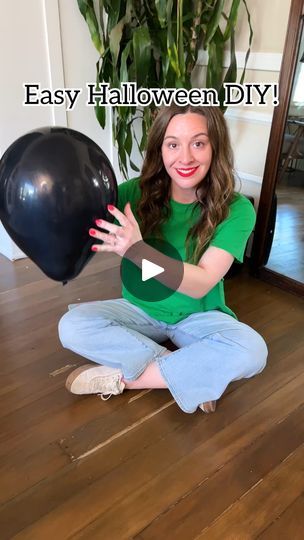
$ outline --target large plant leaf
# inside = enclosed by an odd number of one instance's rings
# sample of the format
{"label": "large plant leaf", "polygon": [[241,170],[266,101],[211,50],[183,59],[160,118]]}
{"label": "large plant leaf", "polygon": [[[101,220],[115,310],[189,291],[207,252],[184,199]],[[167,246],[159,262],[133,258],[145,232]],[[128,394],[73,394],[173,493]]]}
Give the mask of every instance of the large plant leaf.
{"label": "large plant leaf", "polygon": [[121,18],[122,17],[121,10],[125,2],[121,0],[104,0],[104,6],[108,16],[107,26],[107,30],[108,34],[110,34],[112,30],[117,24],[118,22]]}
{"label": "large plant leaf", "polygon": [[[202,23],[203,5],[202,0],[194,0],[192,3],[192,12],[189,13],[186,9],[187,14],[184,18],[184,32],[187,37],[188,35],[188,44],[189,42],[188,52],[192,59],[192,68],[197,60],[197,52],[199,44]],[[187,22],[191,23],[187,26]]]}
{"label": "large plant leaf", "polygon": [[252,41],[253,37],[253,31],[251,23],[251,19],[246,0],[242,0],[246,10],[250,34],[249,37],[249,45],[248,49],[246,53],[243,71],[241,76],[240,79],[240,84],[242,84],[243,83],[246,71],[248,59],[250,54]]}
{"label": "large plant leaf", "polygon": [[223,111],[225,111],[227,107],[224,107],[223,102],[224,104],[224,95],[225,89],[224,84],[227,82],[236,82],[237,78],[237,63],[235,49],[235,34],[234,29],[231,30],[230,45],[230,64],[227,71],[221,88],[219,94],[219,100]]}
{"label": "large plant leaf", "polygon": [[77,0],[80,11],[87,23],[90,33],[92,41],[95,47],[101,56],[103,55],[104,51],[104,43],[101,37],[99,32],[99,28],[94,8],[93,4],[93,0]]}
{"label": "large plant leaf", "polygon": [[[103,130],[105,128],[106,120],[106,109],[104,106],[100,106],[98,101],[94,108],[96,117],[99,123]],[[100,62],[99,60],[96,64],[96,87],[97,91],[99,88],[98,86],[99,80],[100,66]]]}
{"label": "large plant leaf", "polygon": [[118,23],[114,26],[109,34],[109,43],[110,49],[112,56],[113,67],[115,71],[114,70],[113,75],[115,75],[115,72],[117,68],[117,63],[120,50],[120,44],[122,36],[124,26],[125,22],[123,17]]}
{"label": "large plant leaf", "polygon": [[169,2],[162,0],[155,0],[155,6],[158,18],[161,28],[165,28],[165,27],[167,24],[167,3]]}
{"label": "large plant leaf", "polygon": [[109,48],[109,46],[104,53],[99,72],[99,82],[105,82],[110,83],[112,80],[112,75],[113,71],[112,62],[111,52]]}
{"label": "large plant leaf", "polygon": [[207,69],[206,84],[208,88],[214,88],[218,91],[220,90],[222,82],[223,65],[224,49],[224,43],[223,34],[218,26],[213,38],[208,47],[208,62]]}
{"label": "large plant leaf", "polygon": [[132,131],[131,126],[128,122],[126,125],[126,132],[125,145],[125,149],[129,157],[130,157],[132,149],[132,145],[133,141],[132,136]]}
{"label": "large plant leaf", "polygon": [[140,87],[146,84],[150,68],[151,52],[151,42],[149,32],[147,27],[142,26],[135,29],[133,33],[133,50],[135,67],[136,79],[138,87]]}
{"label": "large plant leaf", "polygon": [[118,152],[119,164],[122,171],[126,178],[127,176],[127,162],[125,146],[125,124],[119,119],[118,118],[117,125],[117,129],[115,130],[114,139],[116,141],[118,148]]}
{"label": "large plant leaf", "polygon": [[167,0],[167,10],[166,14],[167,20],[167,50],[169,61],[173,70],[176,74],[177,78],[177,82],[181,83],[180,82],[181,76],[179,65],[177,47],[176,42],[173,35],[172,28],[172,18],[173,4],[173,0]]}
{"label": "large plant leaf", "polygon": [[[97,81],[109,83],[113,87],[120,87],[121,82],[137,81],[138,86],[166,88],[180,87],[191,88],[191,79],[197,59],[199,49],[203,46],[208,51],[208,62],[205,86],[217,88],[223,111],[223,83],[237,81],[237,67],[235,51],[235,35],[241,2],[246,10],[249,29],[249,46],[246,53],[244,69],[239,82],[243,82],[252,40],[252,31],[250,14],[245,0],[148,0],[77,0],[80,11],[87,23],[93,43],[100,54],[100,61],[97,68]],[[135,107],[113,107],[113,135],[118,149],[119,165],[123,174],[127,175],[127,162],[136,171],[136,166],[131,159],[133,145],[135,140],[141,155],[146,146],[148,132],[151,125],[152,115],[155,106],[152,102],[150,107],[139,109]],[[230,63],[225,76],[223,66],[224,43],[230,42]],[[106,108],[96,106],[96,116],[101,126],[105,126]],[[138,130],[134,130],[134,118],[141,118],[142,126],[142,136],[138,142]],[[223,11],[228,4],[227,14]]]}
{"label": "large plant leaf", "polygon": [[140,172],[140,170],[138,166],[133,162],[131,158],[130,159],[130,164],[132,169],[137,172]]}
{"label": "large plant leaf", "polygon": [[98,103],[94,108],[96,117],[102,129],[104,129],[106,124],[106,109],[104,106],[100,106]]}
{"label": "large plant leaf", "polygon": [[233,0],[228,18],[227,17],[227,21],[226,28],[224,34],[224,39],[225,41],[231,37],[231,33],[235,28],[237,21],[238,12],[240,3],[241,0]]}
{"label": "large plant leaf", "polygon": [[102,35],[102,40],[105,45],[105,35],[104,16],[104,0],[99,0],[98,6],[99,8],[98,18]]}
{"label": "large plant leaf", "polygon": [[129,76],[128,63],[134,61],[130,59],[130,55],[132,50],[133,45],[132,41],[129,41],[122,52],[120,66],[120,81],[123,82],[129,82]]}
{"label": "large plant leaf", "polygon": [[215,9],[217,2],[217,0],[208,0],[210,1],[202,2],[202,23],[208,27]]}
{"label": "large plant leaf", "polygon": [[204,42],[204,46],[207,47],[212,39],[219,25],[225,0],[217,0],[214,9],[213,9],[211,18],[208,25],[206,33]]}
{"label": "large plant leaf", "polygon": [[185,57],[184,50],[183,27],[183,0],[177,0],[177,52],[180,74],[181,74],[181,78],[184,79],[185,69]]}
{"label": "large plant leaf", "polygon": [[224,80],[224,82],[235,82],[237,78],[237,64],[235,48],[235,33],[233,29],[231,32],[231,36],[230,41],[231,39],[230,52],[230,64],[226,73]]}

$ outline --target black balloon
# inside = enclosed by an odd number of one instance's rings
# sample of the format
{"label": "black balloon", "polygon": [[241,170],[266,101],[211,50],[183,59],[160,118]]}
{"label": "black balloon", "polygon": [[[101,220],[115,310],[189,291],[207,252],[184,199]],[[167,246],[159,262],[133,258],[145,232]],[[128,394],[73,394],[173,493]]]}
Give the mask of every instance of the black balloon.
{"label": "black balloon", "polygon": [[90,227],[96,227],[95,220],[101,218],[113,222],[114,218],[107,210],[107,204],[117,204],[117,184],[110,161],[96,143],[80,132],[62,127],[44,127],[28,133],[18,139],[7,149],[0,162],[0,218],[9,235],[25,254],[34,261],[47,276],[55,280],[65,282],[76,277],[94,254],[90,249],[95,241],[88,234]]}

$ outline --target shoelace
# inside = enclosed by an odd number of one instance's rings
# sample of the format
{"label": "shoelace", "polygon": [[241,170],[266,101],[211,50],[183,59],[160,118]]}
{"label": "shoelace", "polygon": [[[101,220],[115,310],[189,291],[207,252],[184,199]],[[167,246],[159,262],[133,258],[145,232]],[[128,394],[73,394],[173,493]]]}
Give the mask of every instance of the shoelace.
{"label": "shoelace", "polygon": [[[101,394],[97,394],[98,396],[98,398],[99,396],[101,400],[106,401],[111,398],[113,394],[112,393],[108,394],[109,395],[105,394],[99,393]],[[107,397],[105,397],[105,395],[109,396]]]}
{"label": "shoelace", "polygon": [[[98,397],[104,401],[106,401],[112,397],[113,393],[109,393],[109,394],[105,392],[103,393],[97,393]],[[114,381],[116,382],[117,389],[119,389],[120,379],[116,380],[118,381]],[[106,396],[108,397],[105,397]]]}

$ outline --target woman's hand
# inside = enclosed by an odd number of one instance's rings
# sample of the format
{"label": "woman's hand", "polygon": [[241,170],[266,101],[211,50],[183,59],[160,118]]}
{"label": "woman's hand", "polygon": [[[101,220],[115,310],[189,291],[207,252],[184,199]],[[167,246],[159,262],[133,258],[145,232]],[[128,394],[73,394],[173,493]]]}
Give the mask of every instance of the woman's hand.
{"label": "woman's hand", "polygon": [[128,202],[125,207],[123,213],[115,207],[111,205],[107,207],[109,211],[119,222],[121,226],[116,225],[100,219],[95,221],[97,226],[110,232],[108,233],[104,233],[96,229],[89,229],[89,235],[103,241],[103,245],[96,244],[91,247],[92,250],[98,252],[113,252],[123,257],[126,251],[135,243],[142,240],[141,232],[137,221],[131,209],[130,203]]}

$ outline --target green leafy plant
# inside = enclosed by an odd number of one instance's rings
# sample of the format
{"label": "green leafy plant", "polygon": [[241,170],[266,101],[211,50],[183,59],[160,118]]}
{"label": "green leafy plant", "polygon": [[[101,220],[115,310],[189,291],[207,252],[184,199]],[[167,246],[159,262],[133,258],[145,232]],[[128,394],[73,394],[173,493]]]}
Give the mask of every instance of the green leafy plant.
{"label": "green leafy plant", "polygon": [[[92,40],[100,56],[96,66],[97,72],[96,83],[108,83],[110,88],[119,88],[122,82],[136,82],[138,88],[192,88],[193,69],[197,66],[198,53],[201,48],[207,51],[208,57],[204,87],[216,89],[223,110],[224,82],[237,82],[237,63],[235,49],[235,34],[240,5],[244,5],[246,11],[249,29],[248,46],[244,67],[239,83],[243,82],[253,34],[246,0],[115,0],[109,1],[77,0],[80,11],[87,23]],[[131,158],[133,143],[135,141],[142,157],[146,142],[147,136],[155,111],[153,101],[149,107],[113,106],[113,136],[118,148],[119,165],[122,172],[127,178],[127,163],[128,159],[133,170],[139,170]],[[106,108],[98,104],[95,108],[97,118],[101,126],[105,128],[106,116]],[[226,71],[223,67],[224,51],[228,44],[230,48],[230,63]],[[135,129],[135,120],[139,120],[141,127],[141,137],[139,141]]]}

